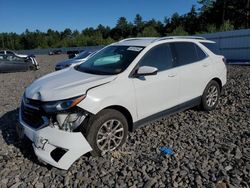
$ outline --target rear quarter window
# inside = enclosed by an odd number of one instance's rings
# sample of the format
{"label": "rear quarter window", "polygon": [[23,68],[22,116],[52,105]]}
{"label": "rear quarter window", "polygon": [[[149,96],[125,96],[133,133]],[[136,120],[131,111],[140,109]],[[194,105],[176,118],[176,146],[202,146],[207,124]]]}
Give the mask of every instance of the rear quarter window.
{"label": "rear quarter window", "polygon": [[201,49],[199,46],[195,45],[196,46],[197,58],[198,61],[201,60],[205,59],[207,57],[207,53],[206,55],[205,52],[202,50]]}

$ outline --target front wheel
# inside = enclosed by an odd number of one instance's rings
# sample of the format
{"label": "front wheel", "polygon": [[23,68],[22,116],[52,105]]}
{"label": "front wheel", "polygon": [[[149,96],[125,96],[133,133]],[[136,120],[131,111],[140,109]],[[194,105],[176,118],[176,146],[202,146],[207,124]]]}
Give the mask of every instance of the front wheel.
{"label": "front wheel", "polygon": [[94,156],[100,156],[108,152],[109,152],[113,151],[122,146],[125,142],[127,138],[128,130],[128,124],[126,119],[123,114],[116,110],[110,109],[106,109],[104,110],[103,110],[94,117],[90,122],[87,129],[86,133],[86,137],[93,150],[91,153]]}
{"label": "front wheel", "polygon": [[214,109],[215,109],[218,103],[220,94],[220,87],[217,81],[211,80],[206,87],[202,96],[202,99],[201,104],[202,108],[206,111],[210,111]]}

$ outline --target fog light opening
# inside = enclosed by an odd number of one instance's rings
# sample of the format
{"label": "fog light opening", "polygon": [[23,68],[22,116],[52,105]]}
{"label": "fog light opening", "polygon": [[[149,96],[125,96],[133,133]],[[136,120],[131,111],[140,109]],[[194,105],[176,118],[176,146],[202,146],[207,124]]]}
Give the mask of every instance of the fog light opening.
{"label": "fog light opening", "polygon": [[68,150],[61,148],[57,148],[53,150],[50,154],[54,161],[55,160],[57,163],[63,156],[64,155],[65,155]]}

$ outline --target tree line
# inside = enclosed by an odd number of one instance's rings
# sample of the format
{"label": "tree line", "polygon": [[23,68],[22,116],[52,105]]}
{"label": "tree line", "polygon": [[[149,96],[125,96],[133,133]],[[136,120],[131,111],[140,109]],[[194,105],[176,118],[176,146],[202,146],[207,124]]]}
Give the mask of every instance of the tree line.
{"label": "tree line", "polygon": [[14,33],[0,33],[0,49],[10,49],[15,50],[24,49],[47,48],[73,47],[84,46],[106,45],[121,39],[131,37],[155,37],[177,35],[191,35],[239,29],[249,28],[250,24],[250,0],[198,0],[202,8],[197,9],[194,5],[187,14],[181,15],[175,13],[170,17],[165,17],[163,21],[153,19],[146,21],[138,14],[134,18],[133,22],[128,21],[125,17],[120,17],[117,21],[116,26],[112,28],[108,26],[99,25],[95,28],[92,27],[86,28],[81,31],[75,30],[73,31],[68,28],[61,32],[49,29],[45,33],[38,30],[32,32],[26,29],[26,31],[20,34]]}

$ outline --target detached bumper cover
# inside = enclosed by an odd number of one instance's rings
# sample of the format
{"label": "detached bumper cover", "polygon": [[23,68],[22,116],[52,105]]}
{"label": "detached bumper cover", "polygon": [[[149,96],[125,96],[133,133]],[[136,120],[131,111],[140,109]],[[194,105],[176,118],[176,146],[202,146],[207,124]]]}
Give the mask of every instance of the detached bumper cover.
{"label": "detached bumper cover", "polygon": [[[91,146],[89,144],[82,134],[83,133],[77,132],[68,132],[64,131],[48,126],[38,130],[31,128],[24,122],[19,113],[19,119],[20,123],[23,128],[24,133],[33,143],[34,151],[38,158],[45,162],[50,164],[58,168],[66,170],[70,168],[70,167],[74,162],[76,160],[81,156],[86,153],[92,150]],[[58,159],[54,159],[51,154],[55,149],[61,149],[65,151]]]}

